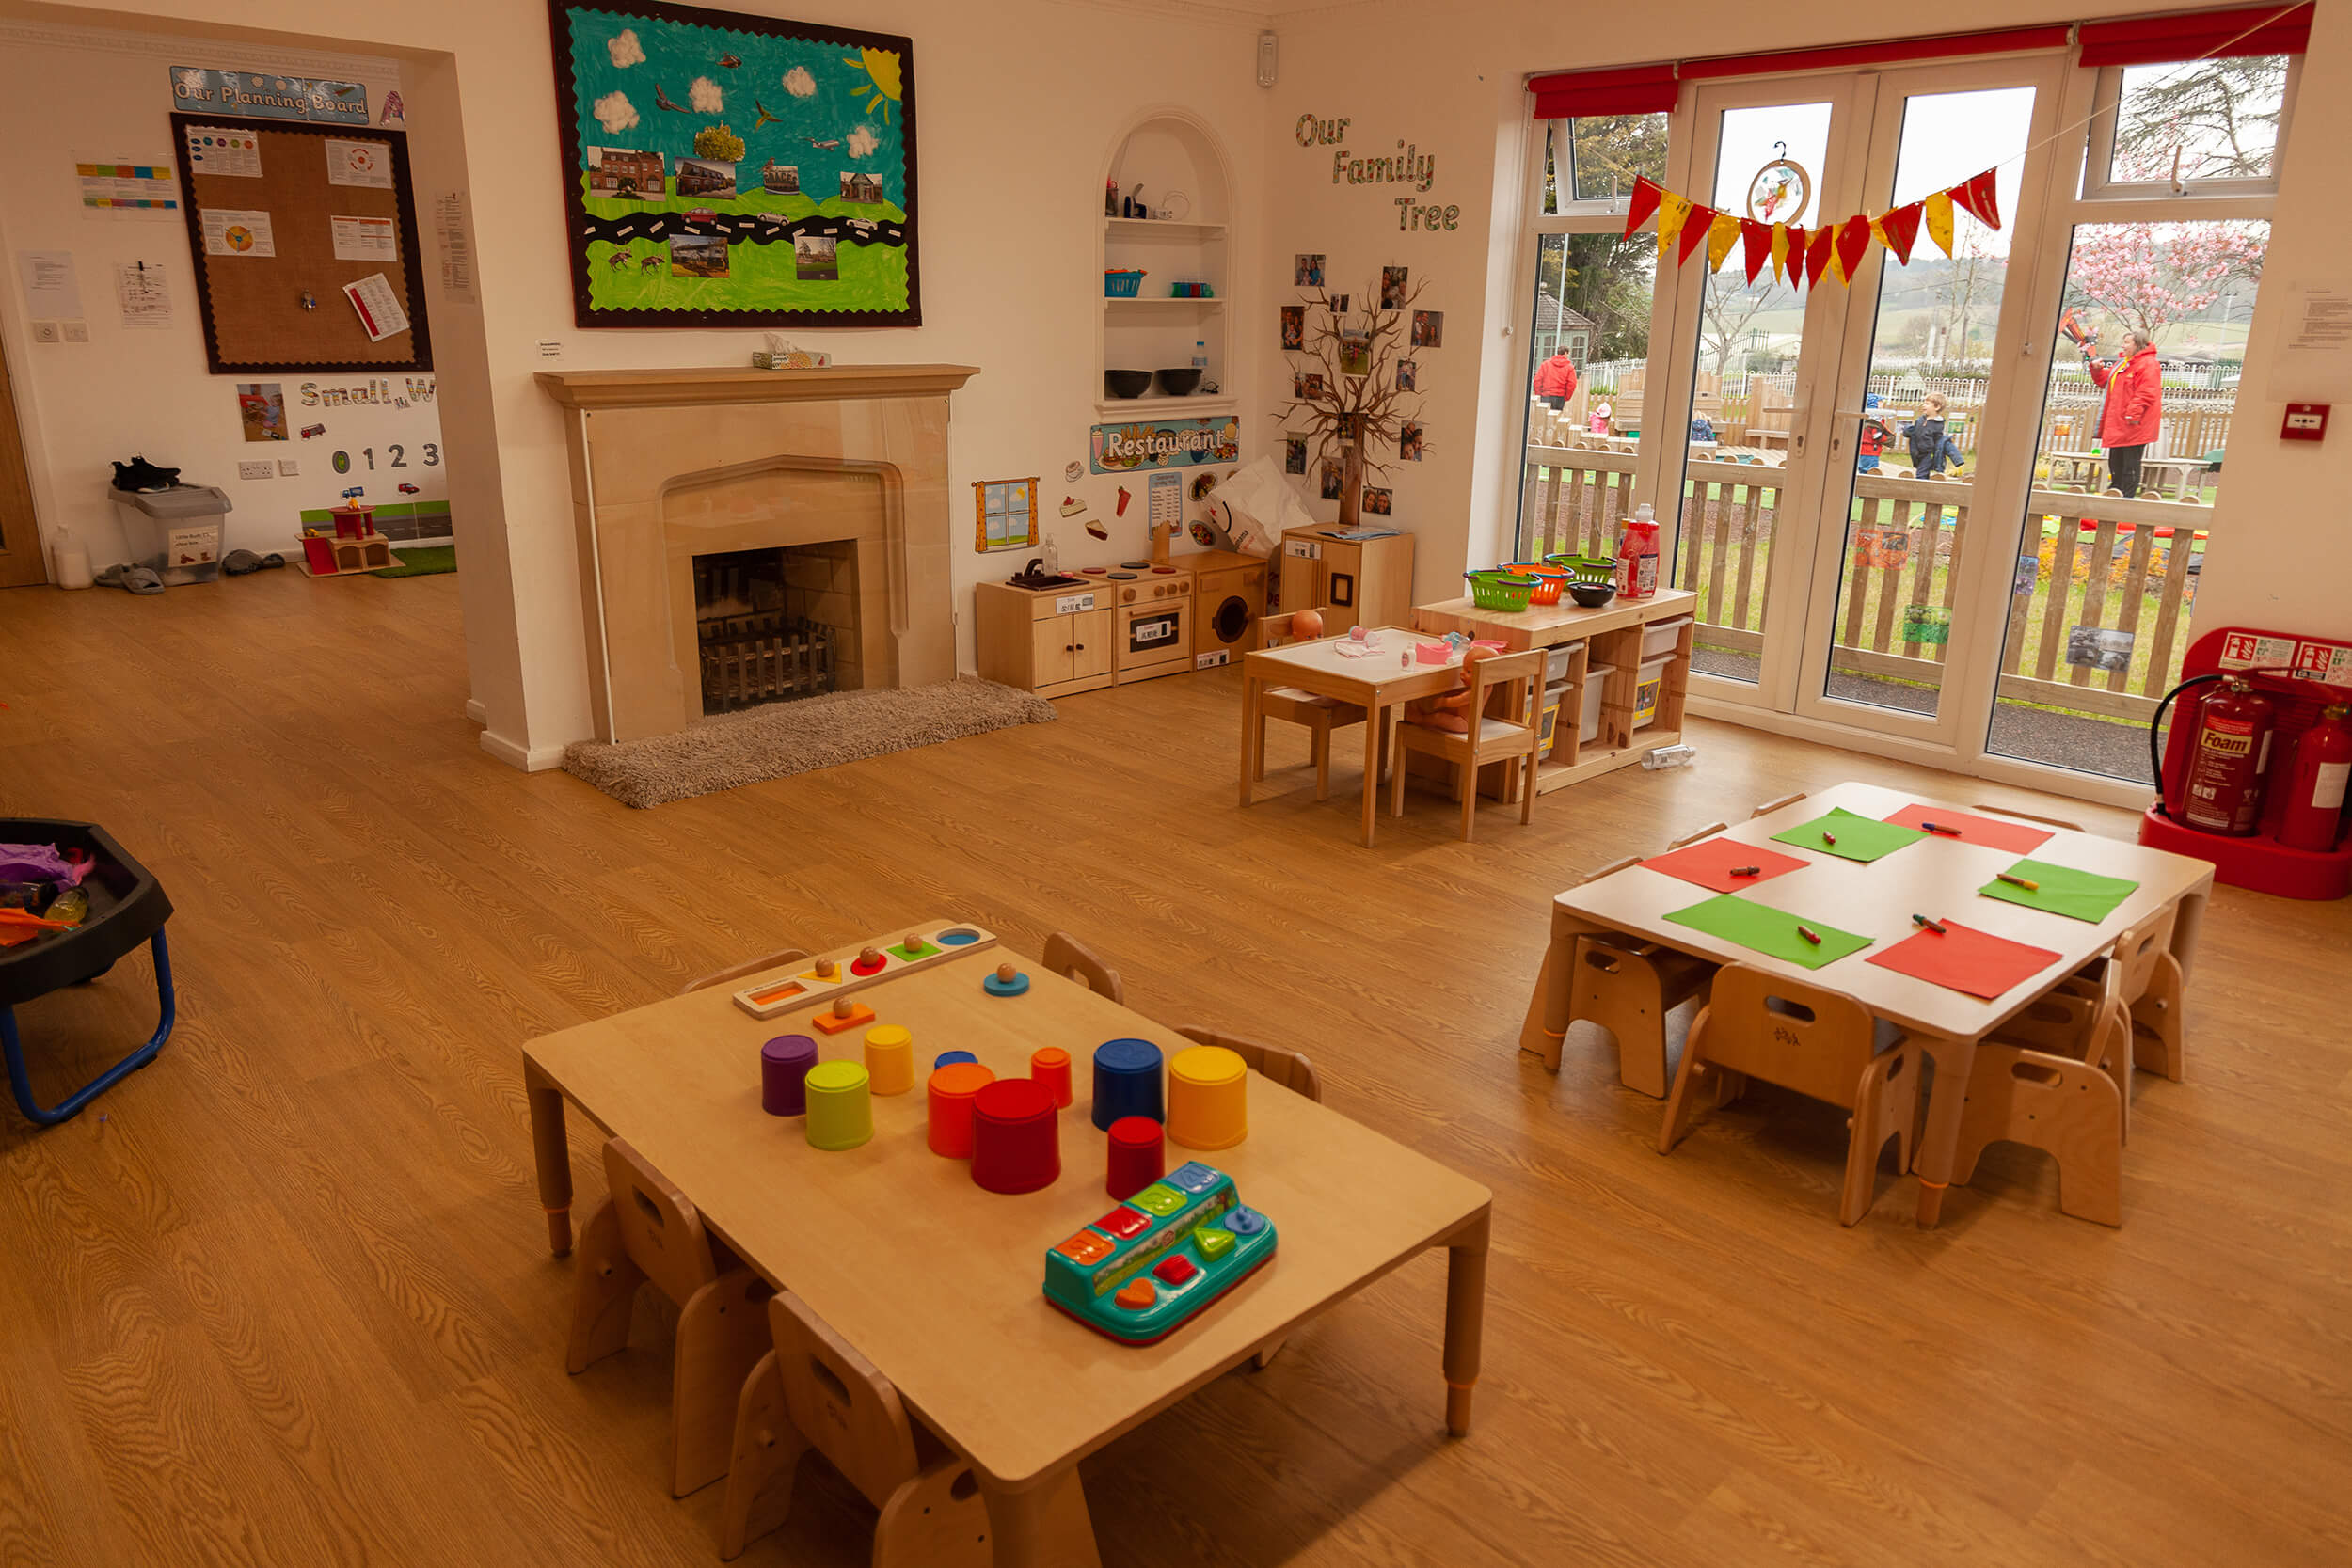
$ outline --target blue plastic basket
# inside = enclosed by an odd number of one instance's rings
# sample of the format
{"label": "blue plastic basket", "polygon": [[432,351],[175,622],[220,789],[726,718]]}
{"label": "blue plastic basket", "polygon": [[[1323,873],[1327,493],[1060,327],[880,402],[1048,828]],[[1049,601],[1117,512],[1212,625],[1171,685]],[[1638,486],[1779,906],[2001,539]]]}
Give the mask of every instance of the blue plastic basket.
{"label": "blue plastic basket", "polygon": [[1143,269],[1121,270],[1106,269],[1104,275],[1104,298],[1139,298],[1139,289],[1145,273]]}

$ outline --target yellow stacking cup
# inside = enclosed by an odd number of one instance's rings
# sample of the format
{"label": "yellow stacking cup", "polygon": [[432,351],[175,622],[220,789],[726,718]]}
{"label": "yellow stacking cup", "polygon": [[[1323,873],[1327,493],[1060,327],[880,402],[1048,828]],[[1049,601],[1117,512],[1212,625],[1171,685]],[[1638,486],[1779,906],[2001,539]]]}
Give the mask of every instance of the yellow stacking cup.
{"label": "yellow stacking cup", "polygon": [[806,1102],[805,1131],[808,1143],[818,1149],[836,1151],[857,1148],[871,1139],[873,1129],[867,1069],[855,1062],[836,1060],[821,1062],[809,1070],[804,1081]]}
{"label": "yellow stacking cup", "polygon": [[879,1025],[868,1030],[864,1037],[864,1054],[872,1095],[891,1096],[909,1092],[915,1085],[911,1031],[902,1025]]}
{"label": "yellow stacking cup", "polygon": [[1228,1048],[1214,1046],[1195,1046],[1178,1053],[1169,1063],[1166,1127],[1169,1140],[1197,1150],[1217,1150],[1235,1146],[1247,1136],[1247,1068],[1242,1058]]}

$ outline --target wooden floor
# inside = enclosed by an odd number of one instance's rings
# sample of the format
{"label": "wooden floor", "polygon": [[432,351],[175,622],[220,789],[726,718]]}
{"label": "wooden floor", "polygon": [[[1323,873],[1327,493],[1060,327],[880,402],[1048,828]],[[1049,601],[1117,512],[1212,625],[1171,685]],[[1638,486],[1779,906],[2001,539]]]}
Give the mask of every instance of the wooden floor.
{"label": "wooden floor", "polygon": [[[160,874],[171,895],[182,1023],[162,1057],[72,1124],[40,1133],[0,1108],[0,1564],[712,1563],[718,1492],[666,1497],[666,1326],[641,1307],[640,1348],[571,1379],[560,1368],[571,1265],[547,1257],[516,1067],[525,1037],[669,994],[688,976],[784,942],[825,946],[937,912],[983,922],[1032,955],[1054,927],[1079,933],[1117,964],[1141,1011],[1297,1043],[1321,1069],[1330,1104],[1489,1183],[1496,1212],[1478,1431],[1441,1436],[1441,1261],[1414,1263],[1297,1335],[1266,1373],[1230,1375],[1084,1467],[1107,1564],[2309,1564],[2352,1561],[2352,1217],[2347,1217],[2352,918],[2345,910],[2217,893],[2189,1006],[2189,1080],[2140,1080],[2120,1233],[2061,1217],[2039,1158],[2004,1148],[1927,1234],[1893,1176],[1858,1228],[1836,1226],[1840,1113],[1772,1094],[1710,1120],[1670,1159],[1654,1152],[1661,1106],[1615,1085],[1610,1054],[1577,1034],[1555,1078],[1513,1047],[1554,893],[1590,867],[1784,792],[1860,777],[1968,801],[2031,797],[1721,725],[1694,724],[1695,769],[1621,772],[1541,800],[1532,830],[1495,811],[1468,847],[1435,796],[1361,849],[1347,762],[1318,807],[1299,741],[1277,725],[1278,798],[1234,809],[1236,678],[1193,675],[1063,701],[1059,721],[637,814],[560,773],[526,777],[487,758],[467,721],[455,578],[320,584],[289,572],[150,598],[31,589],[0,596],[0,813],[97,818]],[[24,1009],[44,1088],[93,1069],[149,1025],[145,962],[126,962],[99,986]],[[860,1564],[871,1519],[845,1486],[805,1479],[796,1518],[744,1562]],[[2128,816],[2069,803],[2062,812],[2122,835]]]}

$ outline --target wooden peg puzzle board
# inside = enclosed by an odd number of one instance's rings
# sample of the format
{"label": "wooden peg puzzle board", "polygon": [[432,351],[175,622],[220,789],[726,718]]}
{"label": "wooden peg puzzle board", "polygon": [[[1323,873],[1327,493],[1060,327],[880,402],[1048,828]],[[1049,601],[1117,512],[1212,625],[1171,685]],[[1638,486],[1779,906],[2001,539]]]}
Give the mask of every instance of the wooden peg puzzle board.
{"label": "wooden peg puzzle board", "polygon": [[[731,993],[735,1005],[755,1019],[768,1020],[787,1012],[829,1008],[835,999],[864,988],[957,958],[996,947],[997,936],[967,922],[914,922],[888,937],[879,937],[816,956],[802,965],[768,974]],[[850,964],[869,945],[882,953],[882,966],[870,974],[852,974]],[[919,934],[926,949],[913,954],[901,942],[909,933]],[[833,978],[819,978],[816,973],[820,962],[828,958],[835,964]],[[944,939],[967,933],[970,939],[952,942]]]}

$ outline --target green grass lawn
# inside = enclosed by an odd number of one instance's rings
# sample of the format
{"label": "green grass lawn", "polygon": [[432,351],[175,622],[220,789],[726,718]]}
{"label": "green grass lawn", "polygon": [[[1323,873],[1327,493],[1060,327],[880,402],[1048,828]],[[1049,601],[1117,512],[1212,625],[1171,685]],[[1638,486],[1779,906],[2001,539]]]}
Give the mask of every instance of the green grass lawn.
{"label": "green grass lawn", "polygon": [[[589,245],[590,298],[595,309],[680,310],[717,309],[898,310],[907,308],[908,264],[903,247],[882,245],[860,245],[844,237],[836,245],[837,279],[800,279],[791,243],[737,241],[728,247],[729,277],[707,278],[676,274],[670,266],[642,267],[641,259],[670,255],[665,241],[632,239],[620,245],[596,241]],[[788,219],[818,214],[881,221],[903,221],[904,214],[892,203],[856,204],[831,198],[819,203],[803,195],[773,195],[755,187],[734,199],[670,196],[659,203],[587,198],[586,210],[601,218],[703,210],[723,214],[775,213]],[[630,261],[617,269],[610,264],[614,252],[626,253]]]}

